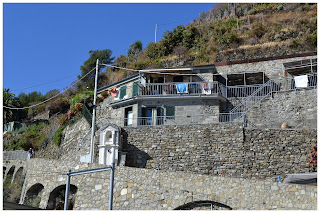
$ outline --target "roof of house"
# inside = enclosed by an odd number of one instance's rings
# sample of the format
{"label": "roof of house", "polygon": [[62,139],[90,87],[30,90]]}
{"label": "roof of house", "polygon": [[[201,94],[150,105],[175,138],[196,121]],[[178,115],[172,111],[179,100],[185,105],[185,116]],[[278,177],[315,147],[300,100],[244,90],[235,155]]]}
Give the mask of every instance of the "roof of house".
{"label": "roof of house", "polygon": [[[153,72],[170,71],[190,71],[200,69],[206,69],[215,68],[214,64],[209,64],[211,65],[203,65],[184,67],[165,68],[149,69],[141,70],[141,72]],[[104,87],[99,88],[97,92],[100,93],[105,90],[111,88],[115,86],[118,86],[139,78],[139,74],[135,74],[137,75],[134,75],[116,82]]]}

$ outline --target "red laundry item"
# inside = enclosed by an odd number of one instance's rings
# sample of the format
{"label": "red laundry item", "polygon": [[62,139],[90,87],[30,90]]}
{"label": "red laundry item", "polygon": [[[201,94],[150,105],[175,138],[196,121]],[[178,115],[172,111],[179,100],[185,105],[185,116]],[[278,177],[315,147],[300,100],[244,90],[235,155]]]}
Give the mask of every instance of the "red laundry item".
{"label": "red laundry item", "polygon": [[117,87],[112,87],[114,88],[109,89],[109,94],[110,92],[111,97],[116,97],[117,95]]}

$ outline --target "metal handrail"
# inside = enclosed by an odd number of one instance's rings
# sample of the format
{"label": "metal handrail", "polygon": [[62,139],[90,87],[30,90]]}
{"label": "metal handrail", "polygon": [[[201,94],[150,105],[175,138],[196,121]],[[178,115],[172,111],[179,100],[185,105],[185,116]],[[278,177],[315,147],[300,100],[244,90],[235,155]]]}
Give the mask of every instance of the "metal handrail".
{"label": "metal handrail", "polygon": [[[299,89],[295,86],[295,82],[293,77],[290,78],[271,79],[267,82],[259,87],[256,91],[246,98],[239,104],[230,111],[230,113],[235,113],[239,112],[244,113],[244,115],[254,107],[259,104],[261,103],[261,101],[267,97],[272,95],[272,93],[282,91],[287,91]],[[313,74],[308,74],[308,84],[307,88],[316,88],[317,86],[317,74],[315,73]]]}
{"label": "metal handrail", "polygon": [[[216,113],[214,114],[207,114],[185,115],[166,116],[148,117],[134,117],[129,119],[127,118],[104,118],[103,120],[107,121],[111,124],[115,124],[119,126],[126,126],[130,127],[141,126],[151,126],[174,125],[178,125],[201,124],[222,123],[239,122],[243,122],[240,118],[244,118],[243,113]],[[132,125],[128,126],[127,123],[132,123]]]}
{"label": "metal handrail", "polygon": [[[257,104],[260,99],[262,99],[270,94],[270,92],[272,92],[271,86],[273,81],[271,80],[269,80],[269,81],[262,85],[255,91],[238,105],[231,110],[230,113],[242,112],[246,112],[247,104],[249,101],[254,102],[252,103]],[[263,91],[266,89],[267,89],[267,91]],[[269,88],[269,92],[268,90]],[[238,110],[239,109],[241,110]]]}

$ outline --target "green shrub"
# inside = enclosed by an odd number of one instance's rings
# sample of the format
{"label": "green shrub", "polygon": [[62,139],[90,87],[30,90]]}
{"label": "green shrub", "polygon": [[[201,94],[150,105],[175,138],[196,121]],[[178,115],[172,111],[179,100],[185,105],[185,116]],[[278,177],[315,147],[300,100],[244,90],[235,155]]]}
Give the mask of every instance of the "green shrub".
{"label": "green shrub", "polygon": [[163,43],[161,39],[161,41],[157,43],[152,42],[145,48],[144,53],[147,58],[151,59],[155,59],[159,58],[166,55],[165,54]]}
{"label": "green shrub", "polygon": [[3,149],[6,150],[12,150],[12,151],[16,150],[20,150],[21,148],[21,143],[20,139],[13,139],[8,143],[3,143]]}
{"label": "green shrub", "polygon": [[315,31],[315,33],[307,35],[306,37],[306,41],[308,45],[312,46],[317,47],[317,34]]}
{"label": "green shrub", "polygon": [[267,24],[260,22],[256,22],[252,25],[252,29],[249,31],[249,35],[253,37],[262,38],[263,35],[268,32],[268,28]]}
{"label": "green shrub", "polygon": [[62,133],[66,126],[67,125],[64,125],[60,126],[58,130],[55,132],[54,137],[54,144],[58,146],[60,146],[62,138]]}
{"label": "green shrub", "polygon": [[135,65],[135,69],[140,70],[145,69],[148,65],[152,63],[152,61],[148,59],[147,59],[143,61],[139,61],[134,64]]}
{"label": "green shrub", "polygon": [[215,39],[216,43],[221,45],[226,48],[229,48],[235,44],[237,44],[241,42],[241,40],[237,32],[233,29],[234,25],[234,21],[226,22],[224,22],[220,20],[218,20],[212,25],[213,31],[213,36]]}
{"label": "green shrub", "polygon": [[83,94],[81,93],[77,93],[79,94],[76,94],[74,98],[72,100],[72,104],[70,105],[75,105],[73,104],[80,102],[83,98]]}
{"label": "green shrub", "polygon": [[289,44],[289,47],[293,49],[297,49],[302,46],[302,39],[298,37],[298,38],[293,39]]}
{"label": "green shrub", "polygon": [[56,98],[52,101],[48,103],[46,107],[48,111],[49,109],[50,111],[50,113],[53,114],[60,112],[64,113],[65,112],[69,109],[70,105],[69,101],[65,98],[59,97],[60,98]]}
{"label": "green shrub", "polygon": [[84,91],[83,90],[83,94],[90,95],[94,95],[94,91],[88,90]]}
{"label": "green shrub", "polygon": [[38,149],[42,144],[45,139],[46,139],[47,135],[42,132],[43,128],[44,128],[48,125],[42,124],[38,124],[40,125],[33,125],[28,128],[21,136],[20,142],[20,146],[25,150],[27,150],[31,147],[35,149]]}

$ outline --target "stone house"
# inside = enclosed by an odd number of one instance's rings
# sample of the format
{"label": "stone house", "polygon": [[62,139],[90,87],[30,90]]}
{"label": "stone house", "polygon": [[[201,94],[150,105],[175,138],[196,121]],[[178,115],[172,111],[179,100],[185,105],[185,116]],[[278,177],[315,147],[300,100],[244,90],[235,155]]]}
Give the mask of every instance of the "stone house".
{"label": "stone house", "polygon": [[[172,125],[189,124],[202,124],[239,121],[249,108],[239,107],[243,101],[252,96],[262,97],[268,96],[274,92],[297,89],[296,80],[297,76],[303,75],[307,78],[309,83],[306,87],[316,87],[317,58],[314,56],[296,57],[266,61],[262,59],[253,63],[247,63],[241,62],[230,64],[224,64],[181,67],[170,68],[150,69],[143,70],[135,75],[99,89],[98,93],[100,97],[106,91],[109,95],[100,107],[107,107],[109,112],[102,112],[104,117],[108,117],[114,123],[120,126]],[[247,102],[256,102],[249,99]]]}

